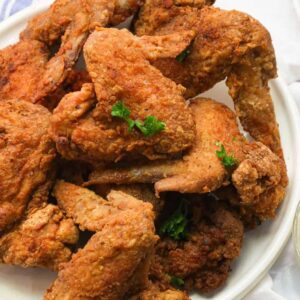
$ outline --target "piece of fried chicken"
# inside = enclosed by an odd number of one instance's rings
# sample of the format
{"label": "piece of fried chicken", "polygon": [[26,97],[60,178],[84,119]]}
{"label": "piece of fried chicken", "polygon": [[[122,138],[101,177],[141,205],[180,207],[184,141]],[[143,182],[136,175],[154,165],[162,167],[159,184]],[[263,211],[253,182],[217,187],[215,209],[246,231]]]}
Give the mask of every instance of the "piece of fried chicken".
{"label": "piece of fried chicken", "polygon": [[21,218],[26,208],[28,203],[40,186],[46,183],[47,179],[51,176],[53,165],[53,161],[56,155],[55,147],[48,133],[50,121],[50,114],[47,109],[39,105],[35,105],[25,101],[19,100],[1,100],[0,103],[0,233]]}
{"label": "piece of fried chicken", "polygon": [[[187,106],[182,95],[184,89],[162,75],[157,69],[150,65],[149,60],[155,57],[162,57],[175,56],[187,46],[194,35],[190,30],[180,34],[173,34],[168,36],[136,38],[128,30],[102,29],[91,34],[84,47],[84,54],[88,70],[94,84],[85,84],[80,92],[72,93],[65,96],[55,110],[52,117],[51,136],[56,143],[57,149],[62,156],[68,159],[86,161],[91,163],[112,162],[127,158],[132,160],[138,157],[145,157],[151,160],[168,157],[192,146],[195,136],[195,124],[190,110]],[[111,115],[112,107],[121,100],[130,111],[130,119],[143,121],[150,115],[165,123],[165,129],[160,132],[150,136],[146,136],[137,129],[129,130],[127,122]]]}
{"label": "piece of fried chicken", "polygon": [[66,211],[67,215],[72,216],[82,229],[96,231],[85,247],[74,254],[70,262],[64,264],[59,273],[58,278],[47,292],[44,299],[71,299],[87,299],[119,300],[131,293],[137,293],[147,285],[150,260],[154,245],[157,240],[154,227],[152,205],[139,200],[122,192],[112,191],[107,197],[107,201],[88,190],[59,180],[54,190],[54,194],[60,206]]}
{"label": "piece of fried chicken", "polygon": [[244,232],[242,222],[220,202],[212,198],[200,198],[196,196],[189,197],[189,210],[192,215],[189,225],[188,237],[184,240],[175,240],[166,236],[161,238],[155,249],[155,257],[150,269],[150,277],[154,283],[162,285],[166,288],[170,286],[171,278],[175,277],[183,279],[185,289],[190,291],[195,289],[205,293],[211,292],[224,284],[231,270],[230,266],[233,260],[239,256],[242,245]]}
{"label": "piece of fried chicken", "polygon": [[[196,121],[196,142],[192,149],[185,154],[182,159],[151,163],[146,165],[140,164],[133,164],[129,166],[95,170],[90,176],[90,181],[84,185],[107,184],[111,183],[124,184],[139,182],[154,183],[157,195],[162,192],[173,191],[184,193],[204,193],[211,192],[229,184],[231,178],[240,198],[239,202],[243,205],[254,206],[256,212],[262,220],[273,218],[278,207],[283,200],[288,182],[284,161],[262,144],[257,142],[250,143],[240,134],[235,115],[231,110],[224,105],[209,99],[197,98],[192,100],[190,105]],[[225,167],[215,151],[220,151],[220,144],[224,147],[227,156],[232,156],[235,160],[235,164],[230,168]]]}
{"label": "piece of fried chicken", "polygon": [[268,81],[276,76],[276,64],[274,51],[270,35],[266,29],[255,19],[244,13],[236,11],[227,11],[212,7],[196,8],[192,0],[188,6],[177,6],[175,1],[147,0],[140,12],[135,25],[137,35],[163,35],[188,29],[193,29],[197,31],[196,38],[180,61],[173,59],[160,59],[154,62],[154,66],[160,69],[163,74],[186,87],[186,97],[189,98],[207,90],[220,81],[227,78],[226,82],[231,96],[234,102],[237,114],[245,130],[249,132],[253,138],[265,144],[274,152],[281,157],[282,153],[280,138],[272,101],[268,85]]}
{"label": "piece of fried chicken", "polygon": [[69,261],[72,253],[68,246],[76,243],[78,239],[78,231],[71,219],[66,219],[57,206],[45,203],[44,205],[34,209],[29,210],[22,222],[3,235],[0,240],[0,260],[2,263],[15,265],[25,267],[38,267],[47,268],[53,270],[58,270],[60,264]]}
{"label": "piece of fried chicken", "polygon": [[[103,0],[90,0],[86,1],[76,0],[56,0],[47,11],[38,15],[31,20],[26,28],[20,35],[21,41],[15,45],[6,48],[0,51],[0,98],[7,99],[12,99],[17,98],[26,100],[34,103],[39,102],[44,102],[45,98],[57,90],[62,85],[76,61],[89,34],[92,31],[98,26],[102,27],[112,23],[117,24],[123,21],[135,11],[142,2],[138,0],[119,1]],[[61,42],[59,50],[55,55],[51,57],[48,48],[54,44]]]}

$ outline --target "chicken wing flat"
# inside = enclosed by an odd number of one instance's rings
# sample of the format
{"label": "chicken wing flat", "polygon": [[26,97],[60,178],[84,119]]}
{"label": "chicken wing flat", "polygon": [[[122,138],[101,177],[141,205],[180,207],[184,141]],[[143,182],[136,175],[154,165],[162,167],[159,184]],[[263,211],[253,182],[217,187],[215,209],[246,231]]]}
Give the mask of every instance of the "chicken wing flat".
{"label": "chicken wing flat", "polygon": [[282,157],[282,152],[279,133],[268,85],[268,81],[276,76],[276,64],[274,51],[269,33],[258,21],[244,13],[236,11],[227,11],[212,7],[206,7],[199,9],[192,4],[182,7],[171,1],[166,6],[166,2],[157,0],[147,0],[140,12],[135,28],[138,35],[162,35],[189,29],[197,30],[197,36],[183,56],[176,59],[160,59],[152,63],[163,72],[163,74],[186,87],[186,98],[192,97],[207,90],[220,81],[227,78],[227,86],[234,102],[237,113],[245,130],[249,132],[253,138],[265,144],[278,155]]}
{"label": "chicken wing flat", "polygon": [[48,132],[50,121],[50,114],[44,107],[20,100],[2,100],[0,103],[0,197],[0,232],[21,218],[32,195],[32,193],[47,181],[51,174],[54,160],[56,154],[55,147],[50,138]]}
{"label": "chicken wing flat", "polygon": [[242,222],[221,203],[210,198],[206,199],[197,199],[197,197],[190,202],[190,209],[192,216],[189,225],[189,232],[186,239],[182,240],[175,240],[168,237],[162,237],[155,249],[155,257],[150,269],[150,277],[154,283],[165,285],[166,289],[172,282],[172,277],[180,278],[184,284],[185,290],[199,290],[205,293],[211,292],[224,284],[229,275],[231,262],[239,256],[242,245],[244,231]]}
{"label": "chicken wing flat", "polygon": [[[61,155],[68,159],[77,159],[93,163],[117,161],[130,155],[130,159],[142,156],[152,160],[173,155],[191,146],[195,137],[195,125],[190,109],[188,108],[182,95],[184,89],[162,75],[158,70],[151,66],[146,57],[175,55],[182,51],[193,37],[193,32],[188,31],[181,35],[174,34],[169,36],[136,38],[126,30],[104,29],[91,34],[84,48],[84,54],[88,70],[94,84],[85,84],[80,92],[66,95],[55,110],[52,119],[51,135]],[[165,123],[165,129],[153,135],[145,135],[137,129],[129,130],[127,122],[112,116],[112,107],[122,101],[130,112],[130,118],[142,121],[151,116]]]}
{"label": "chicken wing flat", "polygon": [[[86,246],[73,255],[71,261],[65,264],[60,271],[57,279],[47,293],[44,299],[96,299],[119,300],[129,293],[137,293],[146,286],[151,254],[157,238],[154,233],[154,229],[152,205],[139,200],[122,192],[112,191],[108,196],[108,201],[83,188],[60,181],[56,187],[54,193],[60,205],[64,208],[68,215],[72,215],[76,223],[79,223],[81,227],[97,231],[88,242]],[[91,216],[91,222],[87,219]],[[95,224],[91,228],[90,223]],[[97,220],[94,219],[97,214]]]}
{"label": "chicken wing flat", "polygon": [[128,167],[94,171],[91,175],[88,184],[118,183],[116,184],[139,182],[150,182],[155,183],[155,188],[157,193],[168,191],[177,191],[183,193],[205,193],[216,189],[228,182],[229,175],[228,171],[222,164],[216,153],[219,148],[218,143],[222,144],[228,153],[233,153],[237,160],[243,160],[243,153],[241,145],[245,143],[244,137],[240,134],[236,120],[235,114],[225,106],[212,100],[203,98],[198,98],[191,101],[190,105],[196,124],[196,139],[193,147],[179,160],[172,160],[152,163],[147,165],[136,165],[132,164]]}
{"label": "chicken wing flat", "polygon": [[72,252],[67,245],[75,244],[78,239],[78,231],[71,219],[66,219],[58,208],[59,207],[49,204],[37,209],[31,210],[20,224],[16,225],[12,230],[2,236],[0,240],[0,260],[2,263],[15,265],[25,267],[37,267],[48,268],[54,270],[58,270],[59,265],[70,260]]}

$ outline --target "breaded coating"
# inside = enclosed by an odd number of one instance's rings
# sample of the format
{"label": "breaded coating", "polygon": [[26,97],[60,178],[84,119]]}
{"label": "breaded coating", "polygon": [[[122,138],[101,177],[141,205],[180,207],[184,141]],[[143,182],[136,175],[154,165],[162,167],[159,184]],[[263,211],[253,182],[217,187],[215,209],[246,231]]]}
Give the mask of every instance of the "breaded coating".
{"label": "breaded coating", "polygon": [[32,101],[33,92],[36,88],[41,79],[41,75],[44,71],[46,65],[50,54],[46,46],[42,43],[38,41],[22,41],[17,44],[0,50],[0,101],[7,99],[21,99],[29,101]]}
{"label": "breaded coating", "polygon": [[206,7],[199,9],[193,5],[181,7],[170,1],[170,5],[166,5],[164,1],[154,0],[147,0],[140,13],[135,28],[138,35],[163,35],[188,29],[193,29],[197,31],[197,35],[189,50],[190,54],[181,62],[171,59],[160,59],[153,63],[166,76],[187,88],[185,96],[189,98],[207,90],[223,79],[227,78],[226,82],[231,96],[234,102],[237,114],[245,130],[249,132],[253,138],[265,144],[276,154],[282,157],[282,152],[279,133],[274,111],[272,100],[269,90],[268,81],[276,76],[276,62],[270,34],[257,20],[244,13],[236,11],[227,11],[212,7]]}
{"label": "breaded coating", "polygon": [[158,217],[163,208],[165,200],[163,194],[162,196],[158,198],[155,194],[154,189],[147,184],[132,184],[128,185],[116,185],[113,190],[121,191],[132,196],[145,202],[151,203],[156,217]]}
{"label": "breaded coating", "polygon": [[193,147],[179,160],[172,160],[153,163],[146,165],[136,165],[132,164],[127,167],[118,167],[113,169],[97,170],[90,175],[90,180],[86,185],[93,184],[116,183],[150,182],[155,183],[155,189],[157,193],[168,191],[177,191],[183,193],[206,193],[214,190],[228,183],[230,173],[222,164],[215,151],[219,149],[218,142],[221,143],[229,154],[233,153],[237,160],[242,160],[243,157],[242,146],[246,141],[239,131],[235,114],[228,108],[224,105],[209,99],[201,98],[197,98],[191,101],[190,105],[196,124],[196,140]]}
{"label": "breaded coating", "polygon": [[[118,199],[115,194],[114,202],[112,203],[107,201],[92,191],[64,181],[60,180],[56,182],[53,191],[53,196],[57,199],[59,207],[64,210],[68,216],[74,219],[75,223],[79,224],[82,230],[97,231],[105,224],[106,220],[105,218],[109,215],[119,214],[118,202],[117,204]],[[153,202],[157,208],[153,210],[157,213],[161,211],[163,203],[158,204],[159,200],[161,203],[163,199],[158,199],[147,185],[142,185],[134,184],[136,185],[120,186],[114,186],[114,190],[120,192],[121,195],[125,194],[151,204],[154,209]],[[111,187],[108,188],[109,192],[106,196],[109,200],[111,192]],[[135,209],[128,204],[125,209]],[[112,207],[112,204],[116,205],[116,209]],[[124,201],[123,198],[118,200]]]}
{"label": "breaded coating", "polygon": [[58,270],[60,264],[68,261],[71,257],[72,252],[67,245],[75,244],[78,239],[78,231],[71,219],[66,219],[57,206],[49,204],[37,209],[33,210],[28,214],[24,218],[21,223],[17,225],[10,231],[2,236],[0,240],[0,260],[2,263],[15,265],[25,267],[36,267],[47,268],[53,270]]}
{"label": "breaded coating", "polygon": [[[96,211],[99,216],[98,225],[94,227],[97,231],[88,242],[85,247],[74,254],[70,262],[64,264],[58,275],[58,278],[47,292],[44,299],[83,299],[90,299],[117,300],[121,299],[130,293],[137,293],[147,285],[147,278],[151,255],[157,239],[154,232],[153,214],[151,205],[121,192],[113,191],[108,195],[108,201],[83,188],[63,182],[59,182],[54,192],[61,206],[64,201],[64,207],[69,215],[73,215],[75,222],[81,222],[80,227],[89,229],[85,218],[80,218],[79,214],[90,216],[93,221]],[[75,201],[76,205],[71,205],[71,201]],[[94,209],[89,209],[92,205]]]}
{"label": "breaded coating", "polygon": [[[195,139],[195,126],[191,111],[187,106],[182,95],[184,89],[162,75],[158,70],[151,66],[145,55],[150,48],[152,55],[175,55],[174,49],[170,51],[168,45],[177,45],[177,53],[184,49],[193,36],[193,32],[188,31],[184,34],[153,38],[144,37],[140,39],[135,37],[126,30],[108,29],[103,29],[92,33],[84,47],[84,53],[88,70],[95,87],[95,93],[91,84],[85,84],[80,92],[72,93],[65,96],[55,110],[52,118],[51,135],[60,154],[67,159],[77,159],[93,163],[118,161],[129,157],[133,159],[142,156],[152,160],[160,158],[166,158],[190,147]],[[111,116],[112,106],[121,100],[131,112],[130,118],[134,120],[143,120],[150,115],[165,123],[166,129],[152,136],[145,136],[137,129],[129,131],[127,122]]]}
{"label": "breaded coating", "polygon": [[240,205],[251,207],[251,209],[260,220],[261,221],[274,218],[276,215],[276,211],[284,198],[286,192],[286,188],[288,184],[288,179],[284,162],[261,143],[255,143],[248,147],[251,148],[247,151],[246,158],[232,174],[232,182],[240,198]]}
{"label": "breaded coating", "polygon": [[167,237],[163,237],[156,247],[155,258],[150,270],[150,278],[161,285],[168,287],[173,276],[180,278],[184,281],[184,288],[188,290],[195,289],[205,293],[212,291],[224,284],[229,275],[231,262],[239,256],[244,234],[243,226],[240,220],[220,203],[211,199],[195,199],[192,203],[191,211],[192,215],[188,236],[186,240],[178,241],[173,240]]}
{"label": "breaded coating", "polygon": [[162,291],[160,290],[159,285],[151,284],[149,284],[149,285],[145,290],[140,293],[129,298],[129,300],[188,300],[190,299],[187,294],[186,292],[172,289],[170,288],[166,290]]}
{"label": "breaded coating", "polygon": [[48,95],[40,101],[40,104],[46,107],[52,112],[57,105],[63,97],[67,94],[71,92],[78,91],[81,89],[84,83],[90,83],[91,79],[87,71],[73,69],[68,72],[68,73],[66,78],[60,86],[53,92]]}
{"label": "breaded coating", "polygon": [[2,100],[0,103],[0,199],[0,232],[21,218],[34,191],[44,184],[51,174],[53,165],[53,161],[56,155],[55,148],[48,133],[50,118],[50,114],[44,107],[20,100]]}
{"label": "breaded coating", "polygon": [[[140,183],[138,184],[130,184],[126,185],[126,184],[122,185],[112,184],[96,185],[92,187],[93,191],[100,196],[105,198],[109,193],[112,190],[120,191],[130,195],[145,202],[151,203],[152,204],[156,219],[158,218],[163,208],[165,203],[165,198],[163,194],[158,198],[155,194],[154,187],[150,184],[146,184]],[[84,182],[81,186],[85,186]]]}

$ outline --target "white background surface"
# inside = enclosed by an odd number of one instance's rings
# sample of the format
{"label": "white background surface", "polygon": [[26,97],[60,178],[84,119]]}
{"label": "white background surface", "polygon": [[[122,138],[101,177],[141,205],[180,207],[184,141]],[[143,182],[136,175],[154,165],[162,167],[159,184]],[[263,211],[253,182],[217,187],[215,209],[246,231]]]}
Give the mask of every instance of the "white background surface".
{"label": "white background surface", "polygon": [[[297,16],[296,10],[293,2],[299,3],[300,0],[219,0],[215,5],[223,8],[236,9],[247,12],[261,21],[268,29],[271,33],[276,51],[281,75],[289,86],[289,88],[295,99],[300,105],[300,17]],[[290,242],[284,252],[269,273],[253,291],[251,294],[244,298],[246,300],[261,300],[259,299],[274,300],[285,299],[289,300],[300,299],[300,269],[297,265],[293,249]],[[36,6],[38,3],[53,2],[49,0],[35,0],[32,5]],[[0,278],[7,281],[10,274],[6,272],[7,278]],[[20,279],[24,281],[23,277],[20,271]],[[0,294],[0,300],[9,300],[3,299]]]}

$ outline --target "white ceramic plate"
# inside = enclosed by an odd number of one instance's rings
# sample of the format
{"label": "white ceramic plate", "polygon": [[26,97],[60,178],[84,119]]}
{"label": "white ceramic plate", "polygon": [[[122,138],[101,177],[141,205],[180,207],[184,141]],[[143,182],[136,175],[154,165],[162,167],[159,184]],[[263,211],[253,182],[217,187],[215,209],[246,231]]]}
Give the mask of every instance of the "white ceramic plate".
{"label": "white ceramic plate", "polygon": [[[240,258],[234,263],[232,272],[225,286],[210,298],[202,297],[198,295],[193,295],[193,300],[207,299],[222,300],[240,299],[245,295],[258,283],[275,261],[283,248],[290,235],[294,216],[300,194],[300,127],[299,129],[300,121],[297,108],[286,87],[280,79],[271,82],[271,89],[276,111],[278,121],[280,125],[280,129],[290,182],[286,198],[278,213],[278,215],[275,221],[266,223],[257,229],[247,234],[245,240]],[[26,270],[16,267],[4,266],[0,266],[0,300],[41,300],[47,287],[49,286],[55,277],[55,273],[44,270],[40,270],[36,269]],[[31,18],[36,14],[46,9],[46,5],[36,7],[27,9],[18,14],[1,24],[0,33],[0,48],[17,41],[19,32],[25,27],[27,20]],[[216,86],[205,94],[232,107],[232,101],[228,96],[225,86],[221,83]]]}

